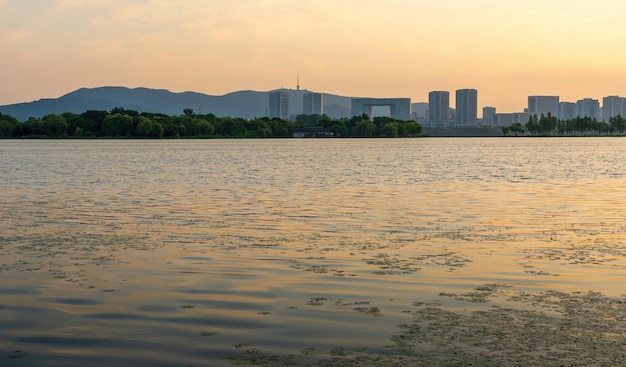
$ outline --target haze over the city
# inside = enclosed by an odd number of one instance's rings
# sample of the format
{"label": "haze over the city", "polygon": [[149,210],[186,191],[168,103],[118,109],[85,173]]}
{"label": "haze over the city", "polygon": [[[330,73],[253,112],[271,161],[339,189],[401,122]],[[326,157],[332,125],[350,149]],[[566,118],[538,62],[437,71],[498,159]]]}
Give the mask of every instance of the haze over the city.
{"label": "haze over the city", "polygon": [[528,95],[559,95],[562,101],[574,101],[587,97],[598,99],[610,95],[626,95],[626,27],[622,24],[626,14],[626,2],[619,0],[600,0],[593,2],[574,0],[476,1],[446,0],[436,1],[392,0],[322,0],[310,2],[278,0],[199,1],[135,0],[121,1],[74,0],[0,0],[0,56],[2,60],[0,105],[57,97],[79,88],[112,85],[168,89],[177,92],[190,90],[215,95],[241,90],[270,90],[282,87],[296,88],[298,74],[302,89],[351,96],[388,97],[409,97],[415,102],[428,100],[428,91],[477,88],[479,106],[495,106],[501,112],[521,111],[526,107]]}

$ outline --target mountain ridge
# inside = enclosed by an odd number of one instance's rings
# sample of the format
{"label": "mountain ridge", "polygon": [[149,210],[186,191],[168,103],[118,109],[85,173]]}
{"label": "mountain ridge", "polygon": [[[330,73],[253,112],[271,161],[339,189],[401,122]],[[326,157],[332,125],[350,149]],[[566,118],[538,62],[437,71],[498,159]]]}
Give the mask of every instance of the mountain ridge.
{"label": "mountain ridge", "polygon": [[[65,112],[82,113],[88,110],[104,110],[109,111],[117,107],[134,110],[141,112],[163,113],[169,115],[180,115],[185,108],[191,108],[199,114],[212,113],[219,117],[236,117],[250,119],[268,115],[269,99],[269,93],[276,91],[284,91],[289,93],[289,110],[291,116],[303,113],[302,96],[306,93],[312,93],[307,90],[295,90],[283,88],[265,92],[261,91],[245,90],[236,91],[221,95],[210,95],[192,91],[178,92],[172,92],[166,89],[157,89],[142,87],[131,88],[120,86],[103,86],[92,88],[80,88],[56,98],[47,98],[34,101],[0,106],[0,112],[10,115],[21,121],[27,121],[30,117],[39,118],[52,113],[59,114]],[[322,93],[324,97],[324,113],[332,118],[349,117],[351,112],[351,97]]]}

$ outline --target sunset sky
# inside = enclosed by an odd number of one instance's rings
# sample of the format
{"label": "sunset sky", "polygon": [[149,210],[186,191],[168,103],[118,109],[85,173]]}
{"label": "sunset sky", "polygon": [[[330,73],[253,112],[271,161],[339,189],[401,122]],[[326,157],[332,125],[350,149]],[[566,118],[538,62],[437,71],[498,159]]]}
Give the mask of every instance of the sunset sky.
{"label": "sunset sky", "polygon": [[574,101],[587,97],[599,99],[609,95],[626,95],[626,0],[428,0],[314,0],[308,1],[264,0],[0,0],[0,105],[58,97],[81,87],[116,86],[160,88],[175,92],[190,91],[219,95],[239,90],[266,91],[282,87],[295,88],[298,72],[302,89],[349,96],[374,97],[410,97],[412,102],[427,101],[429,90],[449,90],[453,104],[455,89],[472,88],[478,89],[479,109],[487,105],[497,107],[498,112],[517,112],[526,107],[528,95],[559,95],[562,101]]}

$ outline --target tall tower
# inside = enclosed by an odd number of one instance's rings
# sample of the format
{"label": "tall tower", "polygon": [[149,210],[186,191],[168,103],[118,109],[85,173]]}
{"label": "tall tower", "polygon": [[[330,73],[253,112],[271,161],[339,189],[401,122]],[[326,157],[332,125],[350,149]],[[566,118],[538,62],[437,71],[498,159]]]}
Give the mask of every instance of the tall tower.
{"label": "tall tower", "polygon": [[298,92],[300,90],[299,77],[299,73],[297,73],[297,88]]}
{"label": "tall tower", "polygon": [[468,125],[477,125],[477,89],[461,89],[456,91],[456,109],[455,126]]}
{"label": "tall tower", "polygon": [[282,91],[275,91],[269,93],[269,118],[279,118],[283,120],[289,120],[289,113],[288,109],[289,103],[289,93]]}
{"label": "tall tower", "polygon": [[447,127],[449,120],[449,92],[445,91],[429,91],[428,114],[428,118],[429,122],[433,123],[443,123],[443,125]]}

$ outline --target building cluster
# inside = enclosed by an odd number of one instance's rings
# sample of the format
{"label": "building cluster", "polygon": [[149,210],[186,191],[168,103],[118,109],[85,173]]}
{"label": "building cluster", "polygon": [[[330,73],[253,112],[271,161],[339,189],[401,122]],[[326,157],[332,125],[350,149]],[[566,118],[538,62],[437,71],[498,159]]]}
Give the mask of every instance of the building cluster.
{"label": "building cluster", "polygon": [[585,98],[574,102],[561,102],[559,96],[528,96],[528,105],[523,112],[509,113],[498,113],[495,107],[485,106],[482,110],[482,118],[478,120],[476,116],[477,102],[477,92],[473,89],[456,90],[456,109],[450,108],[449,97],[449,91],[433,91],[429,93],[429,102],[412,104],[413,118],[429,124],[433,127],[457,127],[477,125],[496,126],[508,126],[514,123],[526,123],[531,116],[553,116],[560,120],[569,120],[579,117],[588,117],[600,121],[609,122],[611,118],[618,116],[626,117],[626,98],[617,96],[608,96],[603,98],[602,108],[598,100],[590,98]]}
{"label": "building cluster", "polygon": [[[268,116],[271,118],[279,118],[285,120],[289,120],[289,93],[283,90],[269,92],[269,112]],[[311,115],[317,114],[321,115],[324,113],[323,108],[324,101],[322,93],[314,93],[312,92],[303,94],[303,105],[302,114]]]}
{"label": "building cluster", "polygon": [[528,106],[523,112],[517,113],[496,113],[495,107],[483,107],[483,124],[487,125],[502,126],[507,126],[513,123],[526,123],[531,116],[553,116],[560,120],[571,120],[578,117],[587,117],[599,121],[608,122],[614,117],[619,116],[626,116],[626,98],[617,96],[608,96],[603,98],[601,107],[598,100],[590,98],[581,99],[575,102],[561,102],[559,96],[528,96]]}
{"label": "building cluster", "polygon": [[[389,117],[396,119],[407,121],[411,119],[411,102],[410,98],[353,98],[351,101],[351,110],[352,116],[360,116],[364,114],[371,118],[374,118],[373,108],[378,107],[389,107]],[[268,117],[289,120],[289,93],[284,90],[269,92],[269,112]],[[322,93],[316,93],[310,92],[302,95],[302,114],[309,115],[317,114],[322,115],[324,112],[324,101]]]}
{"label": "building cluster", "polygon": [[[351,103],[351,110],[352,116],[360,116],[364,114],[373,119],[373,108],[380,107],[388,107],[389,117],[401,120],[415,120],[430,127],[440,127],[445,128],[475,126],[483,125],[488,126],[508,126],[515,123],[525,124],[531,116],[539,117],[550,115],[562,120],[569,120],[579,117],[587,117],[601,121],[608,122],[612,118],[619,115],[626,117],[626,98],[617,96],[608,96],[603,98],[601,108],[598,99],[586,98],[573,102],[561,102],[559,96],[528,96],[528,105],[523,112],[509,113],[498,113],[495,107],[487,106],[482,108],[482,118],[478,118],[478,93],[476,89],[458,89],[456,93],[455,108],[450,107],[450,91],[431,91],[428,95],[428,102],[411,103],[410,98],[352,98]],[[269,117],[289,120],[289,93],[284,91],[277,91],[269,93]],[[323,94],[310,92],[303,95],[302,107],[303,115],[324,114],[324,101]]]}

